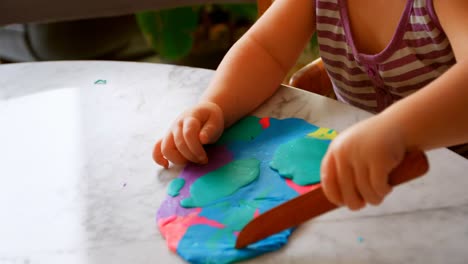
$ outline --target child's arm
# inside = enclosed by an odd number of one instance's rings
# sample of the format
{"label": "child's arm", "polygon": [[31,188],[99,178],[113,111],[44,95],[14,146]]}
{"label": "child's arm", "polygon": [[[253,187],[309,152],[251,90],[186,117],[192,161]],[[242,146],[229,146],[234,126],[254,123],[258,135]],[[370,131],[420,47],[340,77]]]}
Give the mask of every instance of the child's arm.
{"label": "child's arm", "polygon": [[367,203],[378,205],[391,190],[388,184],[388,175],[402,160],[406,151],[416,148],[427,150],[433,148],[449,146],[468,142],[468,26],[468,0],[454,0],[452,1],[436,1],[435,9],[454,51],[457,63],[436,80],[407,98],[401,100],[390,107],[382,113],[355,125],[345,131],[333,141],[322,163],[322,183],[326,195],[333,203],[345,205],[352,209],[360,209]]}
{"label": "child's arm", "polygon": [[170,161],[177,164],[183,164],[189,161],[200,163],[207,163],[207,157],[202,145],[214,142],[221,134],[224,128],[229,126],[245,115],[251,112],[275,92],[289,70],[294,64],[309,39],[315,30],[315,5],[313,0],[275,0],[269,9],[229,51],[218,68],[214,78],[202,97],[199,104],[180,115],[168,132],[165,137],[157,141],[153,154],[154,160],[162,166],[167,167]]}
{"label": "child's arm", "polygon": [[468,1],[464,0],[447,1],[436,1],[436,10],[442,26],[450,41],[457,63],[444,74],[420,91],[396,104],[385,114],[391,119],[402,124],[404,138],[408,147],[416,147],[422,149],[427,149],[450,146],[464,143],[468,143],[468,29]]}
{"label": "child's arm", "polygon": [[226,127],[253,110],[273,94],[302,51],[315,30],[315,5],[313,0],[275,0],[272,5],[267,11],[253,26],[231,49],[221,63],[213,80],[208,89],[203,95],[202,100],[216,103],[223,109]]}

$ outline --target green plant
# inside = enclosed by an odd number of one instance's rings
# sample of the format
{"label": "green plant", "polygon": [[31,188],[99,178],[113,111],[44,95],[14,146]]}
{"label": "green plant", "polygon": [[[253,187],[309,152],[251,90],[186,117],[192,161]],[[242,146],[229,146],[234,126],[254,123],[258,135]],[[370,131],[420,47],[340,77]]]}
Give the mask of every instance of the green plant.
{"label": "green plant", "polygon": [[142,12],[142,13],[137,14],[137,21],[142,31],[154,49],[162,56],[166,58],[175,60],[180,58],[189,53],[193,44],[192,32],[196,29],[198,22],[197,10],[200,7],[184,7],[167,10]]}
{"label": "green plant", "polygon": [[[156,11],[143,12],[136,15],[137,21],[142,31],[154,49],[161,57],[171,60],[179,60],[190,54],[195,43],[202,37],[210,36],[208,31],[220,24],[225,25],[228,29],[242,21],[246,21],[251,24],[256,20],[257,14],[256,4],[225,4],[223,5],[210,5],[186,7]],[[227,43],[228,46],[233,43]]]}

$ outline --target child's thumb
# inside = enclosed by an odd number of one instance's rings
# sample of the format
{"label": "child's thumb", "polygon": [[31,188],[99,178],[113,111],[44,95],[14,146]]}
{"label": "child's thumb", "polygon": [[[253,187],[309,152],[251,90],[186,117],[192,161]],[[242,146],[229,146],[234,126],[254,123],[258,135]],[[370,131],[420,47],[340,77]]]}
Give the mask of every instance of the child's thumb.
{"label": "child's thumb", "polygon": [[203,126],[200,131],[199,137],[200,141],[202,144],[206,144],[215,143],[220,137],[222,133],[222,121],[220,124],[219,120],[216,120],[215,118],[209,118],[205,124]]}
{"label": "child's thumb", "polygon": [[200,121],[201,126],[199,135],[199,139],[202,144],[206,144],[213,143],[217,141],[221,135],[224,127],[224,120],[222,110],[216,104],[212,103],[207,104],[196,112],[194,116]]}

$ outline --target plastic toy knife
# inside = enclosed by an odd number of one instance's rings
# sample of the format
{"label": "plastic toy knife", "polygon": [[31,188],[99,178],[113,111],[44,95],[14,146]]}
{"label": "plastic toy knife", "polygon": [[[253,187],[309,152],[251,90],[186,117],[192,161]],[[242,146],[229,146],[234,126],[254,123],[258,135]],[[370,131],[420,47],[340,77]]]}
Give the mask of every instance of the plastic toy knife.
{"label": "plastic toy knife", "polygon": [[[289,228],[294,227],[310,219],[332,210],[338,208],[336,205],[329,202],[320,185],[320,187],[286,202],[265,212],[252,220],[242,229],[237,238],[235,247],[238,249],[243,248],[253,243],[263,239],[269,236]],[[391,173],[389,177],[389,185],[394,186],[404,183],[421,176],[427,172],[429,167],[426,155],[422,151],[408,152],[404,159]]]}

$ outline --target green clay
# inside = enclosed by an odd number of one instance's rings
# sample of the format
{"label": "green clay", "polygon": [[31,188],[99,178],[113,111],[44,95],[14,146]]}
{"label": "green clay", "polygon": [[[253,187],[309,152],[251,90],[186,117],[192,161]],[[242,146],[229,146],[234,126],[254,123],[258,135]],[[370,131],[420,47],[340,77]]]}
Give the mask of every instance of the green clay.
{"label": "green clay", "polygon": [[183,187],[185,184],[185,179],[181,178],[176,178],[171,181],[167,190],[168,195],[172,196],[173,197],[178,196],[180,191]]}
{"label": "green clay", "polygon": [[230,210],[236,213],[228,214],[222,221],[222,223],[229,227],[233,231],[240,231],[246,224],[252,220],[255,212],[258,206],[258,202],[244,200],[240,200],[237,205],[233,205],[229,202],[229,207],[226,208],[226,210]]}
{"label": "green clay", "polygon": [[198,207],[202,207],[211,203],[219,199],[230,195],[236,192],[240,188],[249,184],[259,176],[260,170],[260,162],[256,159],[244,159],[242,160],[236,160],[231,162],[226,165],[199,178],[191,185],[190,190],[191,197],[181,200],[180,205],[185,208]]}
{"label": "green clay", "polygon": [[222,237],[231,236],[237,231],[239,231],[252,220],[259,204],[258,202],[252,201],[241,200],[236,204],[232,204],[232,202],[224,202],[216,206],[220,209],[221,212],[232,212],[225,215],[221,222],[227,228],[220,229],[213,235],[209,238],[207,243],[209,247],[214,249],[219,246]]}
{"label": "green clay", "polygon": [[270,167],[278,172],[283,177],[292,179],[296,184],[304,186],[320,182],[320,167],[322,159],[328,149],[329,141],[317,139],[313,137],[306,137],[293,140],[283,144],[278,148],[274,155],[273,159],[270,164]]}
{"label": "green clay", "polygon": [[263,129],[259,122],[260,118],[253,116],[249,116],[243,119],[242,119],[224,132],[222,136],[218,141],[217,144],[223,144],[227,142],[238,141],[249,141],[253,139],[257,136],[262,133]]}

